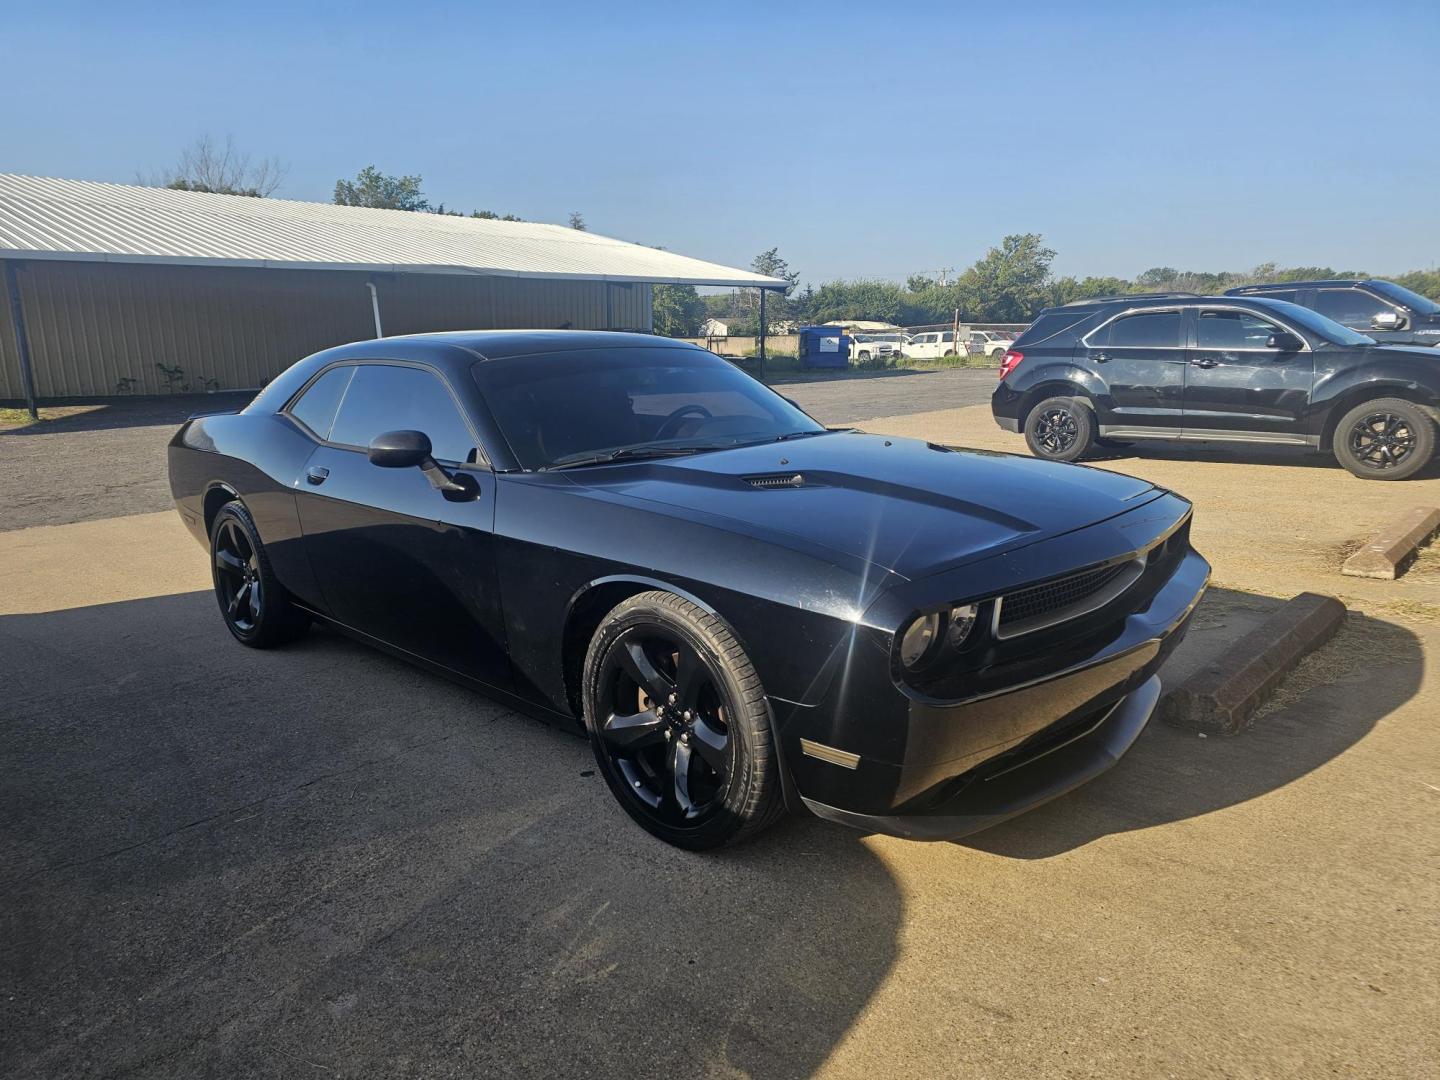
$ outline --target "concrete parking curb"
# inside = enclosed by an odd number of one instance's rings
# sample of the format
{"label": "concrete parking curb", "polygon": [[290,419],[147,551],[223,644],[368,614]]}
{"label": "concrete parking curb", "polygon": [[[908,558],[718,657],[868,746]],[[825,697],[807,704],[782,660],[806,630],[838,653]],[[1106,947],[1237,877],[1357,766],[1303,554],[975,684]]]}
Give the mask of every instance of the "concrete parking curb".
{"label": "concrete parking curb", "polygon": [[1345,560],[1341,571],[1343,575],[1392,580],[1399,576],[1414,557],[1418,548],[1440,530],[1440,508],[1416,507],[1379,530],[1366,545]]}
{"label": "concrete parking curb", "polygon": [[1283,678],[1304,656],[1329,640],[1342,624],[1347,609],[1337,598],[1306,592],[1291,599],[1248,634],[1162,699],[1159,711],[1162,719],[1176,728],[1210,734],[1233,735],[1240,733]]}

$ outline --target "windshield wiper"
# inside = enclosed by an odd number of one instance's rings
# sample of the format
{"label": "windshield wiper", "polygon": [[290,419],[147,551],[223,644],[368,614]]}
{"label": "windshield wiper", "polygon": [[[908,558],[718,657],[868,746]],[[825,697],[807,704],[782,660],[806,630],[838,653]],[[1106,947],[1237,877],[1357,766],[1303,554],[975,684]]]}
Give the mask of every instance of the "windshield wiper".
{"label": "windshield wiper", "polygon": [[550,471],[629,460],[687,455],[726,447],[722,444],[707,443],[699,445],[673,446],[633,446],[570,458],[561,458],[545,468]]}
{"label": "windshield wiper", "polygon": [[829,434],[838,431],[842,431],[855,430],[848,428],[826,428],[815,431],[803,431],[786,433],[775,437],[770,441],[779,442],[800,438]]}

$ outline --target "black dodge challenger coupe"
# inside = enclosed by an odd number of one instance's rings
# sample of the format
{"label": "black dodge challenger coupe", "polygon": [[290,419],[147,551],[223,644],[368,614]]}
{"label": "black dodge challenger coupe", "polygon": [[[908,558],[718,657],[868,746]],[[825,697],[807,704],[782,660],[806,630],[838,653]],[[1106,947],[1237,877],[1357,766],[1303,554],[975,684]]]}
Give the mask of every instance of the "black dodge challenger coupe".
{"label": "black dodge challenger coupe", "polygon": [[211,554],[215,592],[228,630],[244,645],[267,648],[293,639],[316,619],[542,717],[587,729],[601,772],[624,809],[659,838],[692,849],[710,848],[755,833],[790,808],[870,831],[923,839],[952,838],[981,829],[1063,793],[1110,767],[1138,737],[1159,698],[1157,670],[1179,640],[1208,580],[1209,566],[1189,545],[1190,504],[1170,491],[1106,471],[823,427],[772,390],[706,350],[640,334],[495,330],[385,338],[325,350],[288,368],[240,412],[191,418],[169,444],[170,484],[182,519]]}

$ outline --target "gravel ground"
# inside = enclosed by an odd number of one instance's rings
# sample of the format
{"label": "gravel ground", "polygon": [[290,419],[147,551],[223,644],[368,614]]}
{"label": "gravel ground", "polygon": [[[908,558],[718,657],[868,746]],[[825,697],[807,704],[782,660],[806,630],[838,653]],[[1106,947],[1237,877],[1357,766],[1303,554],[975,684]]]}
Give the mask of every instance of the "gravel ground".
{"label": "gravel ground", "polygon": [[[1440,647],[1440,631],[1356,615],[1276,710],[1239,739],[1199,739],[1153,724],[1117,768],[1061,800],[961,843],[919,845],[797,819],[736,850],[698,857],[650,840],[612,802],[583,740],[529,721],[473,693],[328,632],[281,650],[247,651],[228,638],[207,587],[206,558],[172,512],[0,534],[0,666],[6,737],[0,741],[0,988],[0,1074],[9,1077],[634,1076],[886,1078],[1429,1075],[1439,1048],[1433,1021],[1440,929],[1435,923],[1440,676],[1422,657]],[[1264,599],[1214,588],[1175,661],[1194,665],[1265,615]]]}
{"label": "gravel ground", "polygon": [[[0,531],[101,519],[168,509],[171,504],[166,474],[166,445],[180,423],[191,414],[243,408],[250,394],[218,394],[158,399],[113,399],[91,410],[25,427],[0,428]],[[886,372],[842,378],[808,378],[776,385],[779,390],[824,423],[840,425],[878,416],[988,401],[995,373],[984,369],[928,372]]]}
{"label": "gravel ground", "polygon": [[166,474],[166,446],[180,424],[191,414],[239,409],[254,395],[224,393],[159,399],[113,399],[94,408],[27,426],[0,428],[0,531],[99,519],[157,511],[172,505]]}

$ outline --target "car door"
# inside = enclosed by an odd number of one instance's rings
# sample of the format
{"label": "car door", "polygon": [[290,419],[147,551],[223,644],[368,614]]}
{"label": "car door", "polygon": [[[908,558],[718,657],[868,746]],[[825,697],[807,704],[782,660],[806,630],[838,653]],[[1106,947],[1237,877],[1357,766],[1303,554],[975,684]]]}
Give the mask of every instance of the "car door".
{"label": "car door", "polygon": [[1132,309],[1099,326],[1081,341],[1091,366],[1103,387],[1095,404],[1103,434],[1171,435],[1178,438],[1182,431],[1183,396],[1186,373],[1182,309],[1177,307]]}
{"label": "car door", "polygon": [[[1304,442],[1303,421],[1312,387],[1314,373],[1313,354],[1301,333],[1275,318],[1242,307],[1217,304],[1195,307],[1194,343],[1189,352],[1184,398],[1184,426],[1187,437]],[[1299,348],[1275,347],[1268,343],[1290,338]]]}
{"label": "car door", "polygon": [[[327,608],[335,619],[387,644],[497,687],[511,682],[496,575],[493,530],[496,488],[493,473],[480,463],[477,437],[440,373],[427,367],[396,361],[355,364],[328,430],[317,433],[317,445],[295,485],[306,552]],[[462,496],[438,490],[420,468],[385,468],[370,463],[365,449],[376,435],[391,430],[421,430],[431,439],[434,457],[470,489]],[[304,411],[306,395],[302,394],[291,412]]]}

